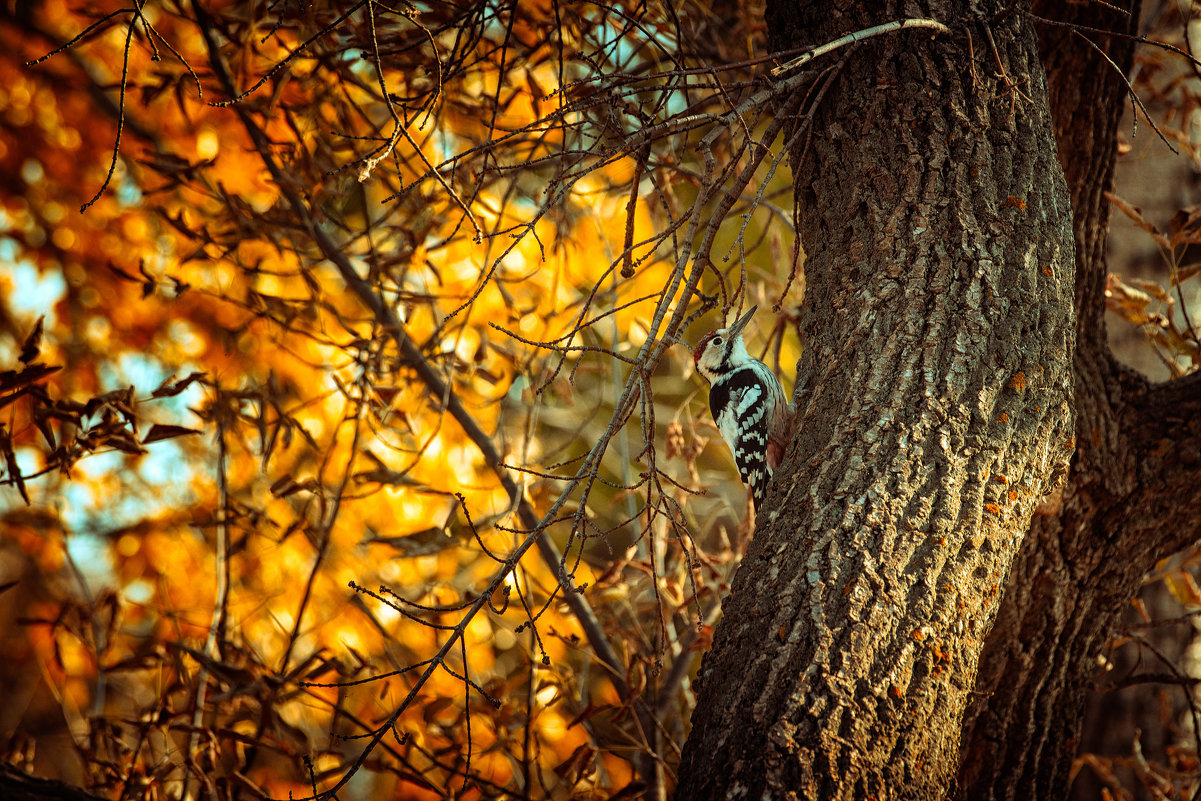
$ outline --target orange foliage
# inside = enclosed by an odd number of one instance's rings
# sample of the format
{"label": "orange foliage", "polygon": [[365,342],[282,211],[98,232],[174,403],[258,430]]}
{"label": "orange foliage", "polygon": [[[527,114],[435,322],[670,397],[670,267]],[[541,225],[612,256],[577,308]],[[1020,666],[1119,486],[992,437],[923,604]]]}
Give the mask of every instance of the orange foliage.
{"label": "orange foliage", "polygon": [[[88,766],[92,789],[115,796],[135,782],[148,798],[172,797],[202,779],[283,798],[334,788],[366,747],[362,785],[394,798],[487,797],[603,797],[630,785],[652,729],[683,733],[688,670],[658,703],[663,661],[696,659],[695,634],[716,615],[715,597],[737,554],[725,533],[741,513],[740,488],[698,499],[700,438],[690,422],[703,405],[679,378],[688,354],[662,359],[673,388],[643,389],[646,433],[608,424],[635,354],[657,336],[653,314],[687,304],[666,215],[693,186],[645,188],[637,154],[597,147],[588,170],[564,177],[598,109],[586,91],[573,112],[551,40],[553,4],[523,4],[503,57],[491,26],[451,63],[452,40],[430,31],[472,20],[414,18],[317,4],[308,12],[206,1],[208,23],[187,4],[92,10],[53,0],[0,26],[0,210],[0,402],[0,450],[10,457],[0,474],[0,676],[30,711],[0,738],[6,758],[51,775],[71,776],[70,756],[36,748],[35,716],[56,718]],[[740,271],[773,272],[769,248],[747,247],[707,292],[745,291]],[[613,19],[562,20],[554,41],[588,50]],[[545,535],[567,554],[558,562],[532,548],[522,509],[551,517]],[[619,663],[606,665],[571,602],[590,603]],[[594,444],[611,437],[610,451],[557,507],[565,485]],[[655,460],[655,430],[668,424],[691,445]],[[34,66],[24,64],[53,50],[112,10],[95,34]],[[668,42],[671,22],[651,17],[622,36],[656,35]],[[456,403],[493,444],[490,453],[450,410]],[[321,234],[332,240],[356,279],[323,249]],[[371,37],[378,45],[389,102],[382,97]],[[771,243],[762,213],[746,234]],[[209,104],[257,86],[234,106]],[[715,483],[729,467],[708,465],[706,483]],[[627,248],[635,277],[618,277]],[[714,246],[743,249],[740,232]],[[441,396],[431,391],[430,371],[447,385]]]}

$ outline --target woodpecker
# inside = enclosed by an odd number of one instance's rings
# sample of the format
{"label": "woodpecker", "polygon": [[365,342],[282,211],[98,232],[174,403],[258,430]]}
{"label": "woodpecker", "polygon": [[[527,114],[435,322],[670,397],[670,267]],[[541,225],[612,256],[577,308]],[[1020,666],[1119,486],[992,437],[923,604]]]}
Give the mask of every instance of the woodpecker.
{"label": "woodpecker", "polygon": [[769,479],[782,458],[788,439],[793,410],[778,379],[766,364],[749,355],[741,333],[757,310],[755,306],[729,326],[709,333],[698,342],[693,353],[697,370],[710,384],[709,398],[711,413],[733,456],[743,482],[751,488],[756,511],[762,508]]}

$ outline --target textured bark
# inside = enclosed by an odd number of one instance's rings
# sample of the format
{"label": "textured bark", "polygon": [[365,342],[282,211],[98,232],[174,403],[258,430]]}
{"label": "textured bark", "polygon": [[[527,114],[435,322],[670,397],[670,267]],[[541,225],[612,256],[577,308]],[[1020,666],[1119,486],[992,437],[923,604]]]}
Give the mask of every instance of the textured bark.
{"label": "textured bark", "polygon": [[[1033,25],[1020,13],[976,23],[967,3],[776,3],[768,5],[768,26],[775,51],[822,42],[885,20],[924,15],[954,23],[950,36],[910,30],[857,46],[817,112],[811,146],[793,155],[808,292],[801,325],[805,348],[798,375],[799,427],[724,608],[712,650],[704,659],[693,729],[682,758],[677,798],[941,798],[952,784],[959,764],[960,724],[975,681],[978,656],[1032,512],[1061,477],[1073,444],[1074,260],[1070,208],[1055,146]],[[1014,95],[997,75],[997,61],[1030,102]]]}
{"label": "textured bark", "polygon": [[[1067,29],[1043,25],[1040,32],[1061,160],[1071,189],[1077,257],[1078,348],[1074,365],[1079,440],[1060,507],[1036,518],[1022,546],[999,616],[982,655],[974,703],[966,716],[958,797],[965,800],[1059,798],[1066,794],[1071,762],[1098,654],[1113,631],[1116,616],[1137,592],[1142,575],[1163,557],[1195,541],[1201,524],[1201,382],[1197,377],[1155,386],[1117,364],[1106,346],[1104,312],[1105,246],[1109,209],[1103,193],[1110,188],[1126,84],[1095,49]],[[1055,4],[1036,12],[1106,30],[1137,31],[1137,2],[1127,17],[1099,4]],[[1129,40],[1093,36],[1115,62],[1128,72],[1134,46]]]}

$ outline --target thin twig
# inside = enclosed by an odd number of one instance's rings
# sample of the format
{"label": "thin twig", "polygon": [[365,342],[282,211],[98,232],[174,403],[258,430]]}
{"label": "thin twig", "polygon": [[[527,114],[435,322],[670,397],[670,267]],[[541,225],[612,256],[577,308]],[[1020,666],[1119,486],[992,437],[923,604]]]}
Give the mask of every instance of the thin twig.
{"label": "thin twig", "polygon": [[[304,616],[311,597],[317,574],[324,560],[331,538],[331,533],[340,511],[347,486],[351,478],[361,432],[363,413],[366,407],[361,376],[360,381],[360,396],[356,399],[353,419],[353,432],[349,452],[351,456],[347,459],[339,485],[334,495],[331,508],[319,523],[319,531],[320,541],[293,622],[293,627],[280,661],[279,675],[287,674],[291,655],[299,636]],[[326,452],[327,457],[334,452],[336,444],[336,431],[334,441]]]}
{"label": "thin twig", "polygon": [[[218,500],[216,538],[216,587],[214,609],[203,653],[210,660],[218,662],[222,659],[225,637],[230,584],[229,523],[229,497],[227,467],[228,452],[225,436],[225,398],[217,387],[214,408],[217,424],[217,472]],[[186,754],[189,758],[196,753],[203,724],[208,684],[208,670],[206,661],[199,661],[196,679],[196,691],[192,722],[192,729]],[[185,773],[181,798],[188,798],[188,784],[191,779],[191,771]]]}
{"label": "thin twig", "polygon": [[[528,549],[536,545],[548,563],[555,564],[561,559],[553,542],[544,533],[546,522],[555,518],[570,494],[570,487],[540,520],[526,501],[517,494],[517,486],[501,467],[501,459],[490,437],[485,433],[407,335],[394,310],[379,299],[325,230],[316,224],[303,200],[291,189],[275,160],[269,141],[242,105],[234,105],[235,110],[285,198],[306,226],[322,252],[337,268],[343,279],[364,304],[370,308],[396,342],[402,356],[434,396],[443,398],[445,407],[481,452],[488,467],[496,473],[503,487],[517,506],[520,520],[530,533],[499,570],[479,599],[464,615],[462,620],[404,699],[340,780],[327,794],[332,795],[348,782],[383,736],[392,726],[463,634],[468,623],[513,569]],[[624,665],[613,649],[586,600],[570,586],[567,576],[560,575],[560,581],[565,583],[564,598],[581,624],[598,657],[610,669],[610,677],[622,696],[630,694],[624,679]],[[196,13],[214,70],[228,89],[232,82],[212,30],[212,23],[202,6],[196,5]],[[616,430],[607,433],[593,450],[602,453]],[[635,393],[628,385],[623,405],[629,409]],[[649,339],[642,349],[647,350],[652,343]]]}
{"label": "thin twig", "polygon": [[98,200],[108,186],[115,172],[124,125],[124,112],[127,90],[129,67],[129,56],[136,18],[128,22],[123,52],[117,116],[117,127],[110,164],[104,180],[94,196],[80,207],[80,214],[84,212]]}
{"label": "thin twig", "polygon": [[1112,59],[1109,55],[1090,39],[1078,30],[1073,29],[1073,33],[1084,41],[1098,53],[1110,66],[1125,84],[1132,100],[1142,112],[1144,117],[1172,153],[1178,155],[1178,152],[1151,117],[1138,94],[1122,70]]}
{"label": "thin twig", "polygon": [[841,47],[879,35],[912,28],[927,28],[943,34],[950,34],[950,28],[936,20],[924,18],[911,18],[898,21],[893,21],[854,32],[817,47],[771,70],[770,73],[774,78],[798,68],[811,61]]}

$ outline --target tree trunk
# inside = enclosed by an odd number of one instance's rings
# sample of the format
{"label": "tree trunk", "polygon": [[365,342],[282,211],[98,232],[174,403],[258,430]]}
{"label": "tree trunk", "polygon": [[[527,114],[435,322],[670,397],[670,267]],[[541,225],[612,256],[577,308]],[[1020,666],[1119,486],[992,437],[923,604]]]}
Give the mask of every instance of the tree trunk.
{"label": "tree trunk", "polygon": [[975,681],[978,658],[1033,511],[1060,479],[1073,445],[1074,257],[1068,193],[1059,167],[1033,24],[1025,15],[984,12],[990,23],[975,22],[968,3],[930,2],[917,13],[908,4],[770,3],[767,13],[773,51],[814,45],[884,21],[924,15],[953,24],[949,36],[906,30],[856,45],[817,110],[811,143],[802,137],[793,159],[808,290],[801,331],[806,346],[798,373],[798,426],[786,461],[779,471],[701,669],[698,704],[680,767],[678,798],[941,798],[953,783],[959,763],[960,725]]}
{"label": "tree trunk", "polygon": [[[1079,439],[1061,504],[1036,519],[1020,551],[998,618],[982,656],[974,699],[966,717],[957,797],[964,799],[1062,798],[1067,793],[1070,767],[1098,654],[1112,632],[1116,616],[1137,591],[1141,577],[1159,560],[1196,540],[1201,523],[1201,381],[1197,377],[1155,386],[1116,363],[1107,348],[1104,317],[1105,253],[1109,208],[1103,193],[1110,188],[1117,149],[1117,129],[1128,90],[1122,78],[1097,50],[1069,29],[1042,24],[1040,31],[1060,156],[1072,194],[1077,261],[1078,347],[1074,364]],[[1106,31],[1137,32],[1138,2],[1125,15],[1099,4],[1049,4],[1035,12]],[[1122,38],[1091,35],[1124,73],[1130,69],[1134,43]]]}

